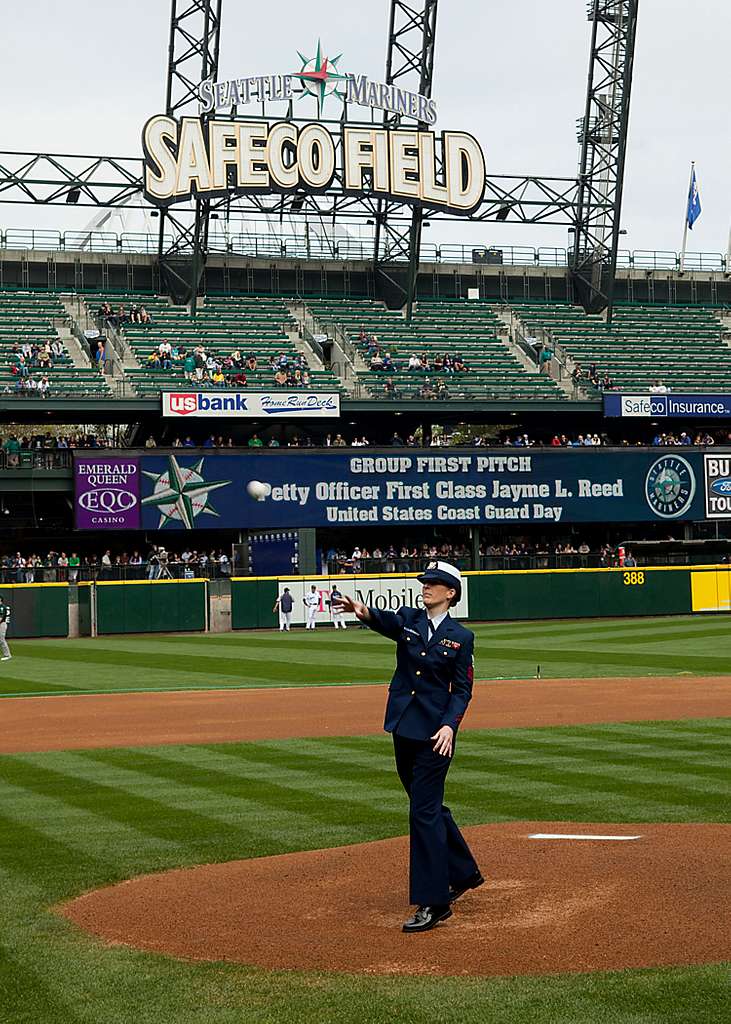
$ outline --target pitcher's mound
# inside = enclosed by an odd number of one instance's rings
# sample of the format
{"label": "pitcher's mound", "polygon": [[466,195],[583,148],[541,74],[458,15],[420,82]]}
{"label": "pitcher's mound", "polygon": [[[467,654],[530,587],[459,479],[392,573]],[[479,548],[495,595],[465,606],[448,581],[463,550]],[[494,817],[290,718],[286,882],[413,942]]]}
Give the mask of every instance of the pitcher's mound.
{"label": "pitcher's mound", "polygon": [[[488,881],[455,904],[454,917],[427,934],[405,935],[399,928],[410,912],[405,898],[409,840],[402,838],[353,846],[196,867],[141,877],[82,896],[61,908],[63,913],[80,926],[104,940],[188,959],[234,961],[268,968],[438,975],[503,975],[600,970],[722,961],[730,956],[729,930],[723,909],[731,849],[731,827],[720,825],[614,825],[515,822],[465,829],[465,835]],[[641,836],[631,841],[536,840],[528,837],[534,832]]]}

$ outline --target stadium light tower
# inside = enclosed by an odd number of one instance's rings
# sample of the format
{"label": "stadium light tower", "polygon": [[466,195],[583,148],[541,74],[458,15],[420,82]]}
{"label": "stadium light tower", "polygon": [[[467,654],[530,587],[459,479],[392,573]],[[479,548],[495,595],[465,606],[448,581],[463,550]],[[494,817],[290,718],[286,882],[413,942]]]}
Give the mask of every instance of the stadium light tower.
{"label": "stadium light tower", "polygon": [[[391,0],[386,71],[386,82],[430,98],[432,89],[438,0]],[[405,292],[407,319],[411,319],[413,303],[415,295],[424,213],[418,206],[414,207],[409,221],[394,220],[393,214],[402,204],[383,201],[378,203],[374,248],[376,270],[389,276],[383,266],[395,261],[409,259]],[[385,113],[384,126],[393,130],[409,119],[397,114]],[[427,124],[411,119],[419,130],[426,130]]]}
{"label": "stadium light tower", "polygon": [[618,251],[631,92],[639,0],[589,0],[588,16],[592,24],[588,83],[584,118],[578,123],[581,152],[571,268],[575,297],[589,313],[607,310],[607,321],[611,322]]}
{"label": "stadium light tower", "polygon": [[[217,77],[219,56],[222,0],[172,0],[166,91],[166,114],[171,117],[201,116],[201,120],[208,120],[208,115],[199,115],[197,88],[203,80]],[[196,297],[207,254],[210,213],[210,200],[198,196],[189,206],[161,211],[158,250],[161,279],[165,287],[176,301],[191,304],[191,312],[195,313]]]}

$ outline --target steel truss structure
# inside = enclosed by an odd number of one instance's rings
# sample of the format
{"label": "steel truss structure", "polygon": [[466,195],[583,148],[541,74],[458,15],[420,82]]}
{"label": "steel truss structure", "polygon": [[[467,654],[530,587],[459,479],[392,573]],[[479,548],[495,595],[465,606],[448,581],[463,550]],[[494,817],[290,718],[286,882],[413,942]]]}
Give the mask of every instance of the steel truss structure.
{"label": "steel truss structure", "polygon": [[[473,222],[561,225],[575,233],[571,265],[575,298],[590,310],[611,309],[616,268],[638,0],[590,0],[589,18],[593,21],[586,111],[581,126],[581,169],[578,178],[531,175],[487,175],[483,202],[468,219]],[[442,209],[415,207],[370,195],[346,195],[340,169],[330,189],[325,194],[237,195],[214,199],[201,198],[160,212],[159,255],[162,280],[177,301],[194,303],[209,246],[210,217],[236,218],[301,216],[322,224],[365,220],[375,224],[374,265],[387,275],[389,266],[408,264],[406,302],[410,314],[415,288],[423,220],[464,220]],[[61,205],[67,203],[100,208],[151,208],[144,198],[142,158],[40,154],[0,151],[0,203]],[[222,0],[172,0],[165,113],[172,117],[198,110],[197,87],[203,79],[217,76],[220,40]],[[430,96],[433,72],[437,0],[391,0],[386,81]],[[341,170],[339,121],[327,121],[336,146],[337,165]],[[386,127],[396,126],[399,117],[386,115]],[[291,116],[294,123],[307,119]]]}
{"label": "steel truss structure", "polygon": [[590,0],[588,16],[592,24],[589,72],[585,114],[580,126],[581,153],[572,266],[576,298],[589,311],[608,310],[607,316],[611,322],[619,236],[637,21],[638,0]]}
{"label": "steel truss structure", "polygon": [[[219,62],[222,0],[172,0],[166,92],[166,114],[171,117],[179,117],[192,112],[198,115],[197,91],[201,81],[217,77]],[[159,257],[161,280],[173,297],[194,307],[207,251],[211,204],[208,198],[198,197],[186,208],[160,210]],[[200,119],[205,122],[208,118],[203,114]]]}
{"label": "steel truss structure", "polygon": [[[386,84],[398,86],[430,98],[432,91],[438,0],[424,0],[408,3],[403,0],[391,0],[386,71]],[[405,291],[407,319],[411,319],[417,279],[422,228],[425,217],[423,208],[413,206],[408,226],[399,215],[399,204],[389,201],[380,201],[375,219],[376,227],[374,253],[376,269],[386,274],[385,265],[405,258],[409,264]],[[384,116],[384,126],[389,129],[397,128],[410,119],[386,112]],[[427,127],[423,122],[411,121],[421,131]]]}

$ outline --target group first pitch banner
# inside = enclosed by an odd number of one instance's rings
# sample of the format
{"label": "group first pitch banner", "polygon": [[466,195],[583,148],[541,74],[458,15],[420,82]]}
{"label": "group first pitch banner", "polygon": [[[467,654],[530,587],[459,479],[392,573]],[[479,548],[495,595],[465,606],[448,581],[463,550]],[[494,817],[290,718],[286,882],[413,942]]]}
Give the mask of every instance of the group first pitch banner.
{"label": "group first pitch banner", "polygon": [[[75,459],[77,528],[154,529],[266,528],[289,529],[296,527],[477,524],[698,521],[708,518],[708,496],[722,494],[731,481],[722,477],[729,458],[710,467],[700,452],[579,450],[561,451],[392,449],[379,451],[320,452],[257,451],[238,454],[181,453],[179,449],[168,454],[86,457]],[[712,487],[705,481],[712,468],[715,473]],[[250,495],[249,490],[264,495],[259,501]]]}

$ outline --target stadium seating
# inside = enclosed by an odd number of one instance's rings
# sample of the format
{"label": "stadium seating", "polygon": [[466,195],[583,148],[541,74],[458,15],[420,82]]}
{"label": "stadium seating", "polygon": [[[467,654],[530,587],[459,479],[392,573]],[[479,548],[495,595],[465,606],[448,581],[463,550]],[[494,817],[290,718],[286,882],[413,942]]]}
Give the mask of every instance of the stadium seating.
{"label": "stadium seating", "polygon": [[545,330],[556,344],[585,370],[594,363],[601,375],[608,372],[616,389],[646,390],[659,380],[674,390],[731,391],[731,351],[721,338],[722,326],[712,310],[703,307],[622,305],[615,306],[613,323],[610,329],[601,315],[586,315],[579,307],[561,304],[514,304],[514,311],[530,331]]}
{"label": "stadium seating", "polygon": [[[15,392],[18,378],[10,369],[17,360],[12,347],[27,342],[34,344],[50,343],[60,338],[54,327],[53,320],[68,321],[68,315],[59,299],[51,293],[37,293],[13,291],[2,291],[0,297],[0,389]],[[54,358],[52,367],[46,368],[30,367],[30,375],[36,379],[47,376],[49,383],[47,397],[109,397],[110,391],[104,376],[89,364],[88,368],[75,366],[64,346],[63,355]],[[39,395],[37,391],[22,391],[23,396]]]}
{"label": "stadium seating", "polygon": [[[186,308],[171,306],[165,298],[140,295],[126,295],[109,301],[116,308],[123,304],[128,311],[131,304],[143,305],[152,318],[152,324],[124,324],[124,335],[141,368],[125,370],[125,376],[139,396],[147,397],[156,394],[162,389],[183,389],[188,386],[181,363],[168,370],[145,366],[148,356],[164,340],[184,345],[188,351],[201,344],[209,354],[222,357],[239,349],[244,360],[249,354],[256,354],[259,366],[256,371],[246,370],[247,388],[265,390],[274,389],[273,373],[268,364],[271,356],[285,353],[291,358],[298,354],[286,331],[296,328],[296,322],[282,298],[267,296],[234,296],[208,297],[200,301],[195,318],[191,318]],[[330,371],[309,367],[311,390],[341,391],[340,382]],[[106,297],[101,295],[87,297],[87,307],[95,312]],[[238,370],[224,369],[224,376],[233,376]]]}
{"label": "stadium seating", "polygon": [[[382,396],[385,379],[391,379],[401,398],[416,397],[427,378],[432,385],[443,379],[450,398],[505,400],[561,400],[568,397],[549,376],[529,372],[497,335],[500,324],[493,307],[484,302],[452,301],[419,301],[410,325],[400,312],[388,310],[382,304],[369,300],[314,299],[306,302],[314,317],[324,323],[338,323],[366,359],[366,344],[358,341],[361,328],[377,338],[381,352],[389,352],[399,370],[392,374],[371,371],[363,377],[364,386],[371,396]],[[410,355],[426,353],[431,361],[437,355],[460,353],[469,372],[450,374],[434,371],[410,370],[405,367]]]}

